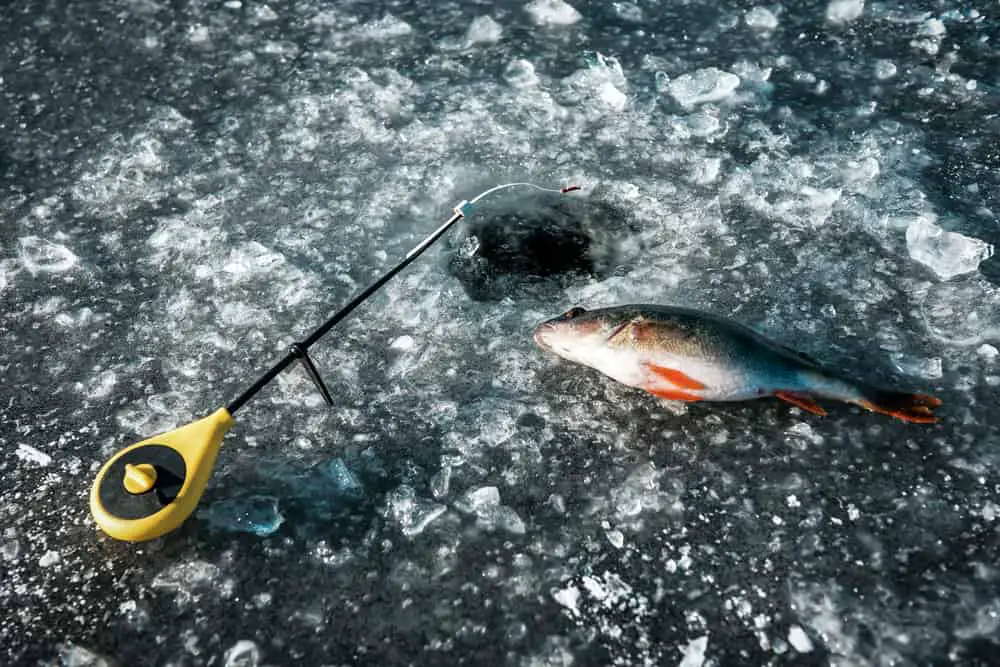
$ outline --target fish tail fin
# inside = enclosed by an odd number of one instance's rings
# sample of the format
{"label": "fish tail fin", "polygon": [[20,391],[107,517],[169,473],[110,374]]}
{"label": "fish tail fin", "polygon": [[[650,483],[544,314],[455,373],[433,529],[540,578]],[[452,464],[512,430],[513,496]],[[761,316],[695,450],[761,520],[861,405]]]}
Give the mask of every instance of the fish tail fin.
{"label": "fish tail fin", "polygon": [[863,387],[861,399],[854,401],[859,405],[871,411],[892,416],[905,422],[918,423],[937,423],[937,417],[933,415],[932,410],[941,405],[942,401],[935,397],[923,394],[902,392],[878,389],[873,387]]}

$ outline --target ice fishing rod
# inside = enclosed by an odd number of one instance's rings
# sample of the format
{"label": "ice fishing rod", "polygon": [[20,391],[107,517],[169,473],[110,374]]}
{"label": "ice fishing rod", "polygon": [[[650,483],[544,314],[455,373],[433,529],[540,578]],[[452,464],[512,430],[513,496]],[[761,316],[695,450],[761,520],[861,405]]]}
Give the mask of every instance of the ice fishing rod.
{"label": "ice fishing rod", "polygon": [[576,185],[555,189],[519,182],[498,185],[456,205],[451,217],[405,255],[403,259],[301,341],[292,344],[286,354],[232,401],[208,416],[126,447],[115,453],[100,469],[91,488],[90,508],[97,525],[112,538],[135,542],[153,539],[178,528],[194,511],[210,477],[223,437],[233,424],[233,415],[288,366],[299,361],[327,404],[333,406],[333,399],[308,352],[309,348],[396,275],[416,259],[458,221],[469,214],[473,205],[492,193],[513,187],[528,187],[539,191],[563,194],[579,190]]}

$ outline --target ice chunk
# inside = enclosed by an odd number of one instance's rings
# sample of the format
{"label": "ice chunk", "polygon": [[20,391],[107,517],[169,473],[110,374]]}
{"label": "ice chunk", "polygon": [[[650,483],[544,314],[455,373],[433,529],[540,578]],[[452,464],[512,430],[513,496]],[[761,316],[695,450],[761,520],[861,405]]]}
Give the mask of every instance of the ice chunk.
{"label": "ice chunk", "polygon": [[38,561],[39,567],[48,567],[57,564],[61,561],[61,558],[57,551],[47,550]]}
{"label": "ice chunk", "polygon": [[747,25],[753,29],[763,31],[768,31],[773,30],[778,26],[778,21],[776,17],[771,11],[766,8],[757,6],[747,12],[744,18]]}
{"label": "ice chunk", "polygon": [[914,358],[904,354],[897,353],[893,355],[894,364],[899,371],[912,376],[927,379],[939,379],[943,376],[942,361],[940,357],[928,358]]}
{"label": "ice chunk", "polygon": [[197,560],[188,562],[176,562],[159,573],[154,577],[151,586],[156,589],[162,589],[175,593],[178,602],[186,604],[192,601],[197,592],[220,587],[224,593],[226,584],[222,571],[217,565],[204,561]]}
{"label": "ice chunk", "polygon": [[862,15],[864,8],[864,0],[831,0],[827,7],[826,13],[826,17],[829,22],[837,24],[842,24],[851,22],[857,19]]}
{"label": "ice chunk", "polygon": [[412,27],[407,23],[390,14],[386,14],[383,18],[369,22],[361,26],[355,34],[361,39],[366,40],[379,41],[383,41],[408,35],[412,32]]}
{"label": "ice chunk", "polygon": [[792,625],[788,634],[788,642],[795,650],[801,653],[810,653],[813,649],[813,644],[805,632],[799,625]]}
{"label": "ice chunk", "polygon": [[233,532],[248,532],[262,537],[274,534],[285,520],[279,509],[278,499],[271,496],[251,495],[242,497],[218,501],[198,513],[199,518],[207,521],[212,527]]}
{"label": "ice chunk", "polygon": [[489,486],[467,491],[456,503],[456,508],[464,512],[478,515],[500,504],[500,496],[497,487],[493,486]]}
{"label": "ice chunk", "polygon": [[65,667],[111,667],[114,663],[106,658],[88,649],[69,643],[58,645],[58,665]]}
{"label": "ice chunk", "polygon": [[33,462],[40,466],[48,466],[52,460],[51,456],[25,443],[20,443],[17,448],[16,453],[19,459]]}
{"label": "ice chunk", "polygon": [[570,584],[567,588],[558,590],[552,594],[555,601],[575,614],[579,613],[577,607],[580,596],[580,590]]}
{"label": "ice chunk", "polygon": [[672,81],[668,85],[670,93],[679,104],[686,108],[691,108],[699,104],[724,100],[730,96],[740,84],[740,76],[712,67],[681,75]]}
{"label": "ice chunk", "polygon": [[939,339],[953,345],[972,345],[981,343],[988,338],[1000,336],[1000,289],[977,275],[976,279],[937,283],[928,289],[921,304],[921,313],[928,330]]}
{"label": "ice chunk", "polygon": [[520,59],[515,59],[508,64],[505,69],[503,75],[506,82],[513,88],[522,88],[531,87],[537,85],[538,79],[533,64],[526,60]]}
{"label": "ice chunk", "polygon": [[989,344],[983,344],[977,348],[977,353],[987,362],[991,363],[995,362],[1000,352],[997,348]]}
{"label": "ice chunk", "polygon": [[982,261],[992,256],[994,247],[984,241],[941,229],[936,223],[934,214],[922,214],[912,221],[907,228],[906,235],[907,249],[914,260],[928,267],[942,280],[948,280],[956,276],[975,271]]}
{"label": "ice chunk", "polygon": [[413,349],[415,342],[412,336],[406,335],[397,337],[390,345],[390,348],[397,350],[404,351]]}
{"label": "ice chunk", "polygon": [[487,531],[502,530],[517,534],[524,534],[526,530],[525,524],[518,514],[511,508],[501,504],[499,492],[495,486],[489,486],[467,491],[455,504],[456,508],[463,512],[476,515],[477,526]]}
{"label": "ice chunk", "polygon": [[884,59],[878,59],[874,65],[874,73],[877,79],[882,80],[886,80],[895,76],[897,72],[897,66],[892,61]]}
{"label": "ice chunk", "polygon": [[361,499],[365,493],[362,483],[358,477],[341,458],[337,457],[318,466],[324,477],[330,481],[335,496],[357,500]]}
{"label": "ice chunk", "polygon": [[9,528],[5,530],[2,540],[0,538],[0,557],[9,562],[17,560],[20,550],[20,544],[17,538],[16,528]]}
{"label": "ice chunk", "polygon": [[76,265],[78,260],[77,256],[65,246],[34,236],[29,236],[19,239],[19,260],[26,270],[33,275],[41,273],[56,273],[68,271]]}
{"label": "ice chunk", "polygon": [[224,663],[225,667],[257,667],[260,663],[260,651],[255,642],[248,640],[240,640],[228,650],[226,651]]}
{"label": "ice chunk", "polygon": [[562,0],[535,0],[525,6],[525,10],[529,13],[536,24],[541,25],[568,25],[578,22],[582,17],[580,13],[570,5]]}
{"label": "ice chunk", "polygon": [[400,486],[387,496],[386,514],[398,524],[403,534],[409,537],[419,535],[432,522],[446,511],[446,506],[417,498],[414,489],[405,484]]}
{"label": "ice chunk", "polygon": [[702,667],[705,661],[705,655],[708,643],[708,636],[706,635],[690,641],[682,650],[683,657],[678,667]]}
{"label": "ice chunk", "polygon": [[488,16],[480,16],[473,20],[468,29],[465,38],[466,44],[470,46],[480,44],[489,44],[498,42],[502,35],[502,27],[494,20]]}
{"label": "ice chunk", "polygon": [[940,20],[936,18],[929,18],[918,27],[917,32],[918,36],[937,38],[943,37],[946,33],[946,29],[944,23]]}
{"label": "ice chunk", "polygon": [[617,17],[622,20],[634,23],[641,23],[645,21],[645,17],[642,9],[637,5],[631,2],[613,2],[612,7]]}

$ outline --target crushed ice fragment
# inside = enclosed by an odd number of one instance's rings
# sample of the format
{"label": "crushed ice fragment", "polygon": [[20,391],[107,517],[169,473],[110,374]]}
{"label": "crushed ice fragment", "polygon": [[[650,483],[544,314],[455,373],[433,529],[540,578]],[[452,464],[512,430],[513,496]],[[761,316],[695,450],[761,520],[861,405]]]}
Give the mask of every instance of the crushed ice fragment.
{"label": "crushed ice fragment", "polygon": [[577,604],[580,597],[580,591],[575,586],[571,585],[564,589],[560,589],[552,594],[555,601],[575,614],[578,614]]}
{"label": "crushed ice fragment", "polygon": [[801,653],[810,653],[813,649],[813,644],[802,628],[798,625],[792,625],[788,634],[788,641],[795,650]]}
{"label": "crushed ice fragment", "polygon": [[455,504],[456,509],[462,512],[475,515],[477,526],[487,531],[502,530],[517,534],[525,534],[526,526],[518,514],[511,508],[500,503],[500,497],[498,489],[493,486],[489,486],[467,491]]}
{"label": "crushed ice fragment", "polygon": [[523,59],[515,59],[508,64],[505,69],[503,75],[506,82],[513,88],[525,88],[537,85],[539,81],[532,63]]}
{"label": "crushed ice fragment", "polygon": [[897,67],[891,60],[879,59],[874,63],[874,73],[877,79],[882,80],[886,80],[895,76],[897,72]]}
{"label": "crushed ice fragment", "polygon": [[489,44],[498,42],[502,35],[502,27],[494,20],[488,16],[481,16],[474,19],[471,23],[466,33],[465,39],[466,45],[471,46],[481,44]]}
{"label": "crushed ice fragment", "polygon": [[58,644],[58,665],[65,667],[112,667],[114,663],[103,656],[83,647],[77,646],[71,643]]}
{"label": "crushed ice fragment", "polygon": [[412,336],[406,335],[402,335],[391,342],[390,347],[392,349],[404,351],[413,349],[415,342]]}
{"label": "crushed ice fragment", "polygon": [[893,355],[894,366],[901,372],[911,376],[927,379],[940,379],[943,375],[942,359],[938,357],[920,359],[897,353]]}
{"label": "crushed ice fragment", "polygon": [[334,496],[358,500],[364,496],[363,484],[356,474],[350,469],[342,458],[338,457],[317,466],[323,475],[330,482]]}
{"label": "crushed ice fragment", "polygon": [[474,514],[478,514],[487,510],[500,504],[500,496],[497,487],[493,486],[489,486],[467,491],[456,503],[456,508],[461,511]]}
{"label": "crushed ice fragment", "polygon": [[17,560],[20,550],[20,544],[16,536],[16,531],[12,528],[8,528],[4,533],[3,537],[0,541],[0,557],[9,562]]}
{"label": "crushed ice fragment", "polygon": [[624,545],[624,534],[620,530],[614,529],[605,531],[605,534],[609,542],[616,548],[621,549]]}
{"label": "crushed ice fragment", "polygon": [[954,277],[975,271],[982,261],[992,256],[993,246],[979,239],[969,237],[953,232],[947,232],[937,225],[933,214],[922,214],[911,221],[906,230],[906,242],[910,257],[932,270],[940,280],[948,280]]}
{"label": "crushed ice fragment", "polygon": [[285,519],[279,510],[278,499],[272,496],[252,495],[218,501],[198,513],[199,518],[207,521],[211,527],[227,531],[251,533],[261,537],[270,535],[277,531]]}
{"label": "crushed ice fragment", "polygon": [[753,8],[746,13],[744,20],[749,27],[756,30],[765,31],[773,30],[778,26],[778,21],[774,14],[766,8],[757,6]]}
{"label": "crushed ice fragment", "polygon": [[52,460],[51,456],[25,443],[19,443],[17,449],[16,454],[20,459],[33,462],[40,466],[48,466]]}
{"label": "crushed ice fragment", "polygon": [[569,25],[577,22],[583,17],[576,9],[562,0],[535,0],[525,6],[525,10],[529,13],[536,24],[541,25]]}
{"label": "crushed ice fragment", "polygon": [[34,276],[40,273],[56,273],[68,271],[77,264],[78,258],[74,253],[64,246],[36,236],[29,236],[19,239],[19,249],[18,254],[20,262],[29,273]]}
{"label": "crushed ice fragment", "polygon": [[255,642],[248,640],[239,640],[236,644],[226,651],[224,663],[225,667],[258,667],[260,660],[260,651]]}
{"label": "crushed ice fragment", "polygon": [[645,19],[643,11],[639,6],[631,2],[613,2],[612,8],[618,18],[622,20],[634,23],[642,23]]}
{"label": "crushed ice fragment", "polygon": [[400,486],[387,496],[386,514],[398,524],[402,533],[408,537],[419,535],[432,522],[446,511],[446,506],[417,498],[413,488],[405,484]]}
{"label": "crushed ice fragment", "polygon": [[934,18],[929,18],[918,27],[917,32],[917,36],[932,37],[943,37],[946,33],[946,29],[944,24],[941,20]]}
{"label": "crushed ice fragment", "polygon": [[740,76],[713,67],[681,75],[669,83],[669,92],[679,104],[686,108],[692,108],[698,104],[721,101],[729,97],[740,84]]}
{"label": "crushed ice fragment", "polygon": [[56,551],[48,550],[40,557],[38,563],[40,567],[49,567],[58,563],[61,561],[61,557]]}
{"label": "crushed ice fragment", "polygon": [[984,343],[977,348],[977,353],[986,361],[991,363],[995,362],[1000,352],[997,348],[992,345]]}
{"label": "crushed ice fragment", "polygon": [[708,643],[708,636],[706,635],[693,640],[681,649],[683,656],[681,661],[678,667],[703,667],[705,660],[705,655]]}
{"label": "crushed ice fragment", "polygon": [[854,21],[862,15],[864,8],[864,0],[831,0],[826,9],[826,17],[829,22],[836,24],[842,24]]}
{"label": "crushed ice fragment", "polygon": [[375,41],[383,41],[409,35],[412,31],[412,27],[407,23],[390,14],[388,14],[381,18],[367,23],[361,26],[355,34],[361,39]]}

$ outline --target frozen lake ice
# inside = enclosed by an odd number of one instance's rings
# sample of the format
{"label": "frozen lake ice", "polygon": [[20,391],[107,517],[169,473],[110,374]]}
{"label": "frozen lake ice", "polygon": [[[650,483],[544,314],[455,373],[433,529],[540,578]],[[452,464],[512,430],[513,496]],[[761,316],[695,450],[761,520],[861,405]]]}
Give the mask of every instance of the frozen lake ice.
{"label": "frozen lake ice", "polygon": [[[29,0],[0,7],[0,332],[0,446],[0,664],[124,665],[457,665],[990,664],[1000,652],[1000,421],[994,412],[1000,389],[1000,147],[1000,11],[995,3],[830,1],[757,5],[733,2],[296,2],[117,0],[99,3]],[[670,303],[729,315],[865,381],[934,393],[944,400],[939,424],[919,427],[829,402],[823,419],[773,400],[727,405],[667,403],[545,354],[531,340],[534,325],[575,305],[596,307],[630,302]],[[336,402],[328,409],[300,369],[286,371],[238,414],[199,510],[177,533],[132,546],[100,535],[87,511],[87,492],[101,461],[122,446],[212,412],[442,222],[460,200],[509,180],[584,187],[565,198],[519,190],[485,201],[466,222],[312,349]]]}

